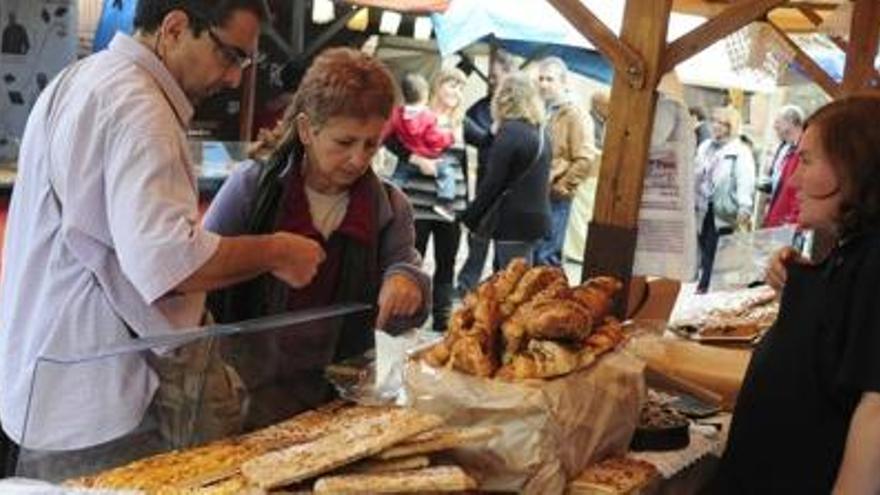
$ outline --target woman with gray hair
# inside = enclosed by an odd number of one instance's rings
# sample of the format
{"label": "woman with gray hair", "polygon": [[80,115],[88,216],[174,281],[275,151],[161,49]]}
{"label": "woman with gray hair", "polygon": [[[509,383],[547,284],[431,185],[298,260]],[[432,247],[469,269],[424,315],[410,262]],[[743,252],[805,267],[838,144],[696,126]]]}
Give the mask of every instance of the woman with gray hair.
{"label": "woman with gray hair", "polygon": [[473,233],[493,239],[495,255],[493,263],[495,270],[502,268],[514,257],[523,257],[530,263],[536,243],[550,230],[549,181],[551,154],[549,138],[543,128],[544,108],[535,86],[526,74],[516,73],[505,78],[492,99],[492,114],[498,129],[486,169],[486,176],[479,185],[473,202],[460,218]]}
{"label": "woman with gray hair", "polygon": [[719,107],[712,112],[712,138],[703,142],[698,148],[695,166],[696,185],[695,202],[700,260],[699,265],[700,270],[697,293],[705,293],[708,289],[719,237],[732,234],[737,226],[746,226],[750,219],[755,189],[755,165],[752,153],[739,137],[740,118],[737,111],[729,107]]}

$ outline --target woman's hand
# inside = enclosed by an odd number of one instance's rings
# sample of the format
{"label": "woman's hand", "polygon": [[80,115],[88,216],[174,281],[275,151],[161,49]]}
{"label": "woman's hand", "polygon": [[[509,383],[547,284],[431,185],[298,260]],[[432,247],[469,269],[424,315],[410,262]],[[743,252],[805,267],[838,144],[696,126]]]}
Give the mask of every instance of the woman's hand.
{"label": "woman's hand", "polygon": [[276,245],[273,253],[266,253],[275,259],[274,267],[271,273],[276,277],[295,288],[300,288],[309,284],[317,273],[319,265],[325,260],[325,253],[320,244],[307,237],[287,232],[278,232],[272,235]]}
{"label": "woman's hand", "polygon": [[792,263],[806,264],[810,262],[803,257],[793,247],[784,247],[776,252],[773,256],[767,269],[765,280],[777,293],[781,293],[786,281],[788,266]]}
{"label": "woman's hand", "polygon": [[401,273],[397,273],[387,278],[382,285],[378,299],[378,305],[379,309],[375,328],[384,329],[391,318],[406,316],[412,316],[423,306],[423,297],[421,289],[411,278]]}

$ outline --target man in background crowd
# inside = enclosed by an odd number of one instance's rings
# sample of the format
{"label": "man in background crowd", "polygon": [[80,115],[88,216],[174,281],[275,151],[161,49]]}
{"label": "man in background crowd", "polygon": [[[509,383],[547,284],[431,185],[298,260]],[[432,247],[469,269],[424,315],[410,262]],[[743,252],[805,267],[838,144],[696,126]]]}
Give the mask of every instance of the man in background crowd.
{"label": "man in background crowd", "polygon": [[774,122],[774,127],[780,142],[772,158],[765,169],[759,191],[769,195],[769,201],[766,215],[763,220],[763,227],[775,227],[796,222],[798,213],[798,206],[795,189],[791,179],[799,165],[799,156],[797,152],[797,146],[803,132],[804,114],[803,110],[793,105],[789,105],[782,108]]}
{"label": "man in background crowd", "polygon": [[694,131],[696,139],[696,145],[698,146],[706,140],[711,138],[712,134],[711,130],[711,126],[706,116],[706,112],[701,107],[693,106],[689,108],[689,112],[694,121]]}
{"label": "man in background crowd", "polygon": [[594,136],[588,136],[585,131],[584,116],[577,106],[567,95],[568,70],[564,61],[557,57],[550,57],[540,61],[538,67],[538,89],[547,107],[549,132],[552,143],[551,188],[551,232],[538,246],[535,252],[535,264],[562,266],[562,250],[573,198],[578,187],[588,176],[595,160],[595,153],[591,145]]}
{"label": "man in background crowd", "polygon": [[609,93],[603,89],[595,92],[591,95],[591,103],[589,113],[593,125],[594,147],[601,150],[603,147],[606,126],[610,112],[610,102]]}

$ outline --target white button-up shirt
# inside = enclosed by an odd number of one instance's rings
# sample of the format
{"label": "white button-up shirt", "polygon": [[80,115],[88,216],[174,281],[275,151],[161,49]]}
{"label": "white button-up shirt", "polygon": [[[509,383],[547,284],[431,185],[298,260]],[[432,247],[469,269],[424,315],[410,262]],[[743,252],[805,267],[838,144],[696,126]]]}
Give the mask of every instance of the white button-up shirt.
{"label": "white button-up shirt", "polygon": [[204,306],[204,294],[174,295],[172,290],[213,256],[220,238],[199,227],[197,185],[186,143],[185,131],[194,111],[180,87],[155,54],[131,37],[117,34],[108,49],[72,65],[51,83],[39,98],[29,118],[21,146],[18,177],[11,204],[4,253],[0,305],[0,422],[8,435],[26,448],[46,450],[76,449],[105,442],[125,434],[139,424],[159,382],[141,354],[114,356],[73,365],[46,363],[45,358],[61,359],[91,355],[109,346],[132,339],[131,332],[146,337],[198,325]]}

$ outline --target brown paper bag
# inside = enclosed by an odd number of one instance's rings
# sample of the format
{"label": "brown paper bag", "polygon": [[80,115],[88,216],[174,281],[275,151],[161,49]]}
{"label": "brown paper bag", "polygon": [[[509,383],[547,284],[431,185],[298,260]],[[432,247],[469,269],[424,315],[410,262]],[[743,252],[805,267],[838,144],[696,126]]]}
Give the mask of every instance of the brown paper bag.
{"label": "brown paper bag", "polygon": [[573,479],[590,463],[606,456],[625,453],[635,428],[645,393],[642,361],[618,351],[601,358],[589,368],[552,380],[536,380],[511,383],[472,376],[448,369],[438,369],[416,360],[408,362],[404,376],[407,401],[411,407],[443,416],[449,426],[495,426],[503,432],[484,446],[456,449],[454,455],[457,461],[480,480],[481,489],[541,494],[560,494],[565,491],[568,480]]}

